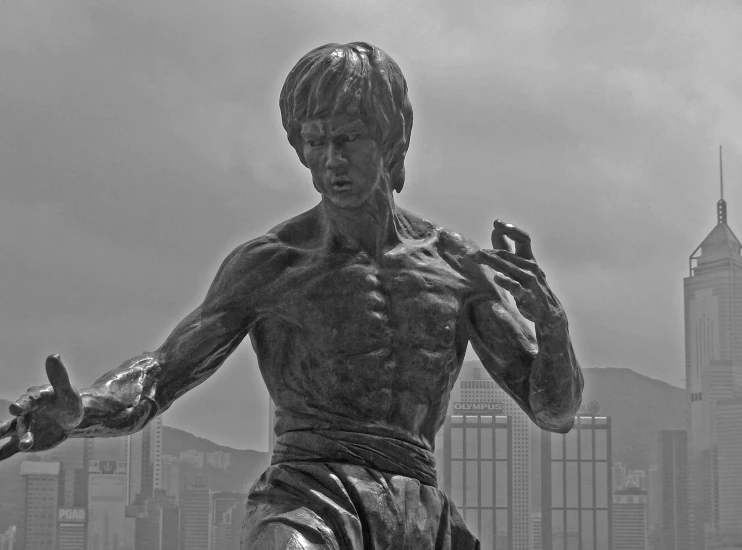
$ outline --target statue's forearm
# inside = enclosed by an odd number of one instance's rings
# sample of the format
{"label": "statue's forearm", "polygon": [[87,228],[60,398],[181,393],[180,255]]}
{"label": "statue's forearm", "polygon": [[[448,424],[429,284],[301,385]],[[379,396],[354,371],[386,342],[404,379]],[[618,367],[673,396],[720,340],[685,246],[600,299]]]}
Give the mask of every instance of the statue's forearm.
{"label": "statue's forearm", "polygon": [[538,353],[533,362],[530,378],[530,405],[539,424],[543,429],[564,433],[570,429],[574,423],[574,417],[580,407],[584,382],[581,370],[574,353],[566,320],[551,326],[536,326],[536,335],[538,346]]}
{"label": "statue's forearm", "polygon": [[98,379],[90,388],[80,391],[83,403],[84,412],[83,421],[71,432],[70,437],[114,437],[132,434],[140,430],[158,413],[161,406],[155,400],[154,392],[161,367],[154,355],[144,355],[132,359]]}

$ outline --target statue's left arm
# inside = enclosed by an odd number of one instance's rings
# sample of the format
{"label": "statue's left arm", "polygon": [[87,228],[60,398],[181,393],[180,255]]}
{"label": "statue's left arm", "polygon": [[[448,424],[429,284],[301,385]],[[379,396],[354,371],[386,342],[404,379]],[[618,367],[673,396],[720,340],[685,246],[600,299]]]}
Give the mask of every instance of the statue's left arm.
{"label": "statue's left arm", "polygon": [[[493,250],[470,251],[468,255],[482,270],[489,288],[471,300],[466,310],[466,323],[471,344],[487,372],[505,389],[541,429],[565,434],[571,429],[582,398],[583,376],[575,355],[569,333],[567,318],[561,304],[547,284],[543,273],[534,260],[528,234],[512,225],[496,222],[492,237]],[[517,309],[504,297],[501,287],[511,293],[515,299]],[[505,235],[515,242],[515,252],[511,252]],[[525,318],[534,323],[535,333],[526,322]]]}

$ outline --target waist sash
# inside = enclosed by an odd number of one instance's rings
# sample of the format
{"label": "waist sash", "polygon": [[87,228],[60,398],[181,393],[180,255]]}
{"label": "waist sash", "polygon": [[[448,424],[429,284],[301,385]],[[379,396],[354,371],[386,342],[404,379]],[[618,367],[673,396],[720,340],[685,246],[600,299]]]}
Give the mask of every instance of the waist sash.
{"label": "waist sash", "polygon": [[413,478],[428,486],[437,487],[434,453],[408,442],[371,434],[333,430],[301,430],[286,432],[278,437],[274,446],[271,464],[278,464],[288,462],[333,462],[368,467],[376,470]]}

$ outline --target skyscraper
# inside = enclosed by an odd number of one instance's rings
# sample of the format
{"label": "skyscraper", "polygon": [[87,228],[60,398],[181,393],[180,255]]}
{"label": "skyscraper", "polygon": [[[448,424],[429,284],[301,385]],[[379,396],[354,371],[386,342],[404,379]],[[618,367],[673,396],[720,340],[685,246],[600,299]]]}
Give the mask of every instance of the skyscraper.
{"label": "skyscraper", "polygon": [[595,550],[613,550],[613,533],[612,512],[613,478],[610,467],[612,460],[611,437],[611,418],[604,416],[578,416],[572,430],[565,435],[541,431],[542,521],[542,550],[568,550],[587,548]]}
{"label": "skyscraper", "polygon": [[[516,550],[528,550],[531,544],[530,493],[530,459],[529,430],[533,429],[531,421],[515,402],[489,375],[478,361],[467,361],[463,365],[456,384],[452,390],[449,402],[448,417],[455,415],[463,418],[467,416],[467,411],[472,411],[474,415],[488,415],[509,417],[512,434],[512,446],[508,451],[512,465],[512,493],[507,496],[511,501],[509,508],[509,520],[512,525],[511,547]],[[450,479],[446,479],[446,470],[440,466],[446,463],[444,435],[445,429],[441,429],[436,437],[436,449],[435,453],[439,485],[442,487],[453,486]]]}
{"label": "skyscraper", "polygon": [[21,474],[23,481],[22,504],[23,518],[20,523],[17,543],[19,548],[23,550],[56,550],[57,538],[58,504],[59,497],[58,493],[60,466],[59,462],[38,462],[26,461],[21,464]]}
{"label": "skyscraper", "polygon": [[613,518],[614,550],[646,550],[647,546],[647,492],[641,488],[632,486],[624,489],[615,491],[613,498]]}
{"label": "skyscraper", "polygon": [[686,385],[690,410],[688,428],[690,517],[691,523],[690,540],[694,549],[703,549],[707,538],[718,530],[718,487],[714,422],[712,410],[716,400],[742,396],[742,267],[741,244],[727,223],[727,204],[723,197],[723,174],[721,180],[721,197],[717,204],[717,224],[689,258],[689,276],[684,279],[686,378]]}
{"label": "skyscraper", "polygon": [[154,419],[142,430],[128,437],[128,489],[127,503],[143,502],[144,500],[153,498],[155,489],[160,489],[162,485],[161,459],[162,453],[162,433],[163,429],[162,416],[158,416]]}
{"label": "skyscraper", "polygon": [[[494,415],[488,410],[468,410],[466,414],[455,414],[447,416],[443,431],[444,460],[442,466],[445,480],[442,488],[452,499],[471,531],[478,536],[482,549],[491,550],[495,549],[510,550],[516,547],[513,516],[513,441],[512,416]],[[461,381],[466,386],[474,381]],[[493,402],[482,405],[495,405]]]}
{"label": "skyscraper", "polygon": [[687,432],[683,430],[660,430],[658,437],[658,486],[658,504],[659,508],[658,531],[659,550],[686,550],[690,549],[689,536],[688,487],[688,464]]}

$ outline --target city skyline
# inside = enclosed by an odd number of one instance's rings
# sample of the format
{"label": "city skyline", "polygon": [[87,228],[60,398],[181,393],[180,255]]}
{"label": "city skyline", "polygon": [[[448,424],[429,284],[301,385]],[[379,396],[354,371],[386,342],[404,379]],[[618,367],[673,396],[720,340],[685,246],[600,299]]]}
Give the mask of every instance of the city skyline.
{"label": "city skyline", "polygon": [[[398,61],[408,80],[415,116],[404,192],[396,197],[400,205],[486,244],[494,217],[514,222],[532,234],[535,254],[566,307],[578,357],[584,366],[632,368],[651,377],[683,385],[682,277],[688,252],[712,220],[718,193],[716,148],[723,143],[731,223],[742,200],[741,97],[737,72],[742,8],[727,2],[662,9],[662,3],[625,2],[610,9],[554,3],[457,4],[455,12],[445,3],[338,5],[319,14],[300,2],[269,10],[260,3],[242,6],[219,1],[206,7],[198,2],[111,5],[10,3],[0,24],[0,64],[7,83],[0,92],[0,123],[10,138],[0,151],[3,200],[0,206],[0,343],[5,355],[0,371],[5,399],[15,400],[30,385],[43,383],[43,360],[50,353],[61,353],[76,386],[83,387],[133,355],[156,348],[178,321],[199,303],[220,262],[233,247],[317,203],[310,179],[283,135],[276,103],[283,78],[300,55],[321,43],[362,39],[380,46]],[[267,396],[249,342],[245,342],[219,372],[173,405],[172,424],[236,448],[265,449]]]}

